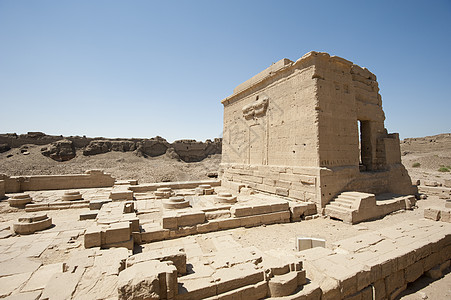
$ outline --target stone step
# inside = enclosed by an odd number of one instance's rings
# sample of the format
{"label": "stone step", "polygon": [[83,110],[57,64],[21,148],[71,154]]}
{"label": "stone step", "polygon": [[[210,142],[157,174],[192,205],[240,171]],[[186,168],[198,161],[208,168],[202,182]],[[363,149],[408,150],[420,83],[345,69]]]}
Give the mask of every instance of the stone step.
{"label": "stone step", "polygon": [[354,201],[358,200],[358,197],[352,195],[340,193],[337,197],[338,198],[354,202]]}
{"label": "stone step", "polygon": [[334,206],[327,205],[325,209],[325,212],[329,217],[341,220],[348,223],[352,223],[352,211],[347,210],[342,208],[332,207]]}
{"label": "stone step", "polygon": [[334,210],[345,213],[352,213],[353,209],[351,208],[344,207],[336,204],[337,203],[332,202],[327,205],[326,204],[326,209],[328,208],[332,210]]}
{"label": "stone step", "polygon": [[335,205],[333,206],[338,206],[344,208],[352,209],[353,207],[353,205],[351,203],[343,202],[335,200],[336,201],[331,202]]}
{"label": "stone step", "polygon": [[334,201],[342,203],[347,204],[353,205],[355,202],[356,201],[346,200],[348,199],[343,199],[339,197],[337,198],[335,198]]}

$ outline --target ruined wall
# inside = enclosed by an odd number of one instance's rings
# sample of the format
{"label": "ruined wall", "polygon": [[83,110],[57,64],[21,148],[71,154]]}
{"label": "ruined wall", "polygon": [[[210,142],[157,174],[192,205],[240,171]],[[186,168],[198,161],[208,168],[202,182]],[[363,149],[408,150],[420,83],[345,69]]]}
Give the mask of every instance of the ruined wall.
{"label": "ruined wall", "polygon": [[285,59],[281,60],[236,88],[233,95],[223,100],[224,114],[223,159],[222,157],[223,181],[226,186],[238,188],[241,182],[259,190],[301,200],[313,200],[322,208],[339,193],[350,189],[358,191],[379,193],[388,192],[407,194],[412,192],[410,179],[400,161],[399,140],[398,134],[388,134],[384,126],[385,117],[375,75],[345,59],[324,53],[310,52],[295,62]]}
{"label": "ruined wall", "polygon": [[14,176],[10,177],[0,173],[0,180],[4,182],[4,189],[6,193],[16,193],[26,191],[49,190],[85,188],[110,187],[114,185],[115,179],[110,174],[106,174],[102,171],[98,170],[88,170],[84,174],[62,175],[44,175],[22,176]]}
{"label": "ruined wall", "polygon": [[5,182],[4,180],[0,180],[0,200],[4,198],[5,196]]}
{"label": "ruined wall", "polygon": [[[136,138],[126,139],[109,139],[100,137],[92,138],[73,136],[68,137],[47,135],[41,132],[30,132],[26,134],[18,135],[14,133],[0,134],[0,153],[8,151],[12,148],[17,148],[27,144],[40,145],[47,145],[48,150],[43,149],[43,154],[48,156],[49,149],[62,140],[70,141],[76,149],[83,149],[83,155],[90,156],[105,153],[112,151],[127,152],[135,152],[137,155],[155,157],[165,154],[168,149],[173,148],[180,159],[186,162],[194,162],[203,160],[210,155],[221,154],[222,148],[222,141],[219,137],[213,140],[207,140],[204,142],[192,140],[181,140],[170,143],[163,138],[158,136],[150,139],[140,139]],[[65,159],[55,159],[60,161]],[[75,150],[72,155],[75,156]],[[53,152],[59,152],[59,148],[58,150]]]}
{"label": "ruined wall", "polygon": [[[40,145],[45,145],[64,139],[62,135],[58,136],[50,135],[40,132],[28,132],[27,134],[23,134],[17,135],[16,133],[12,133],[0,134],[0,144],[3,144],[7,145],[11,148],[18,148],[22,146],[27,144]],[[76,148],[82,148],[88,145],[92,139],[90,138],[77,136],[65,137],[72,141]]]}

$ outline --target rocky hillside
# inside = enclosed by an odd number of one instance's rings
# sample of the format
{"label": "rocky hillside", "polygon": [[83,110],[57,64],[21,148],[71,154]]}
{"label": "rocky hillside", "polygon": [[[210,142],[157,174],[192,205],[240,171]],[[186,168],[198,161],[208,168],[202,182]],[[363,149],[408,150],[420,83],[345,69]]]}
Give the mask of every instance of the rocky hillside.
{"label": "rocky hillside", "polygon": [[170,157],[175,159],[179,159],[185,162],[198,162],[206,158],[211,155],[220,154],[222,149],[222,140],[218,138],[201,142],[193,140],[179,140],[172,143],[167,142],[164,138],[158,136],[150,139],[119,139],[91,138],[76,136],[67,137],[47,135],[40,132],[30,132],[26,134],[18,135],[14,133],[0,134],[0,153],[6,152],[17,147],[23,153],[27,154],[27,148],[31,145],[46,146],[41,148],[41,154],[59,162],[70,160],[81,153],[85,156],[89,156],[101,154],[114,151],[119,152],[132,152],[138,156],[143,157],[156,157],[165,154]]}

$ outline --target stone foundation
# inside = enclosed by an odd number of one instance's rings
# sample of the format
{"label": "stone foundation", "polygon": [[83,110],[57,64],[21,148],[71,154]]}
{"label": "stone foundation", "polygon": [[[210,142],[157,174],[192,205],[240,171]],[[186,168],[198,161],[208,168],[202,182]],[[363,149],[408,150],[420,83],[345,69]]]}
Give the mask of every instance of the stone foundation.
{"label": "stone foundation", "polygon": [[47,214],[39,213],[35,213],[37,214],[32,214],[21,217],[18,220],[18,222],[13,224],[13,231],[18,234],[31,234],[37,231],[40,231],[48,228],[52,226],[52,219],[47,216]]}

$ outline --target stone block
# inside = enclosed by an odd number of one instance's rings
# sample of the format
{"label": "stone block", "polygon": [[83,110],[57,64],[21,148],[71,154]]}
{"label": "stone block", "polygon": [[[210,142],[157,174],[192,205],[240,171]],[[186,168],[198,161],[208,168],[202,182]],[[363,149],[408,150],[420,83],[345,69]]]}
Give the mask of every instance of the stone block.
{"label": "stone block", "polygon": [[[357,277],[361,275],[360,272],[363,270],[364,266],[355,262],[351,262],[345,255],[341,254],[332,254],[323,259],[319,259],[309,263],[318,270],[324,273],[324,276],[328,276],[333,278],[337,280],[340,286],[341,298],[345,298],[357,292]],[[318,251],[315,249],[311,249],[311,251]],[[325,249],[323,248],[316,248],[319,249]],[[343,268],[344,265],[347,268]]]}
{"label": "stone block", "polygon": [[169,238],[169,234],[170,230],[168,229],[164,229],[154,228],[152,229],[144,231],[146,232],[141,232],[141,238],[143,243],[149,243],[151,242],[164,240]]}
{"label": "stone block", "polygon": [[386,294],[391,294],[397,289],[404,286],[406,283],[405,279],[404,270],[401,270],[391,274],[385,278]]}
{"label": "stone block", "polygon": [[205,212],[201,211],[191,211],[187,212],[179,213],[177,217],[177,224],[179,227],[188,226],[193,226],[195,225],[204,223],[206,219],[205,214]]}
{"label": "stone block", "polygon": [[266,297],[268,292],[268,286],[266,282],[261,282],[254,285],[247,286],[240,288],[218,295],[214,297],[208,298],[205,300],[231,299],[238,299],[255,300],[262,299]]}
{"label": "stone block", "polygon": [[234,206],[230,209],[232,216],[238,217],[241,217],[253,215],[253,207],[251,206]]}
{"label": "stone block", "polygon": [[127,269],[128,268],[136,264],[137,264],[152,260],[157,260],[162,262],[165,261],[171,261],[177,270],[178,274],[185,275],[187,270],[186,269],[186,254],[183,248],[177,247],[169,247],[171,248],[166,248],[159,250],[155,250],[141,253],[133,255],[127,258],[126,265]]}
{"label": "stone block", "polygon": [[239,183],[231,181],[225,181],[221,184],[228,189],[229,189],[236,193],[240,193],[241,188],[247,187],[246,186],[246,185],[242,183]]}
{"label": "stone block", "polygon": [[281,196],[288,197],[289,193],[287,188],[277,187],[276,188],[275,194]]}
{"label": "stone block", "polygon": [[436,252],[432,253],[423,259],[423,266],[425,271],[426,271],[442,263],[441,259],[441,255],[439,252]]}
{"label": "stone block", "polygon": [[186,226],[184,227],[178,227],[178,229],[174,230],[170,230],[169,235],[170,238],[175,238],[184,237],[189,235],[193,235],[198,233],[197,231],[197,227],[195,226]]}
{"label": "stone block", "polygon": [[205,233],[219,230],[219,223],[217,222],[209,222],[205,223],[196,225],[198,234],[199,233]]}
{"label": "stone block", "polygon": [[63,271],[62,263],[51,264],[42,266],[35,272],[33,274],[25,286],[21,290],[21,292],[33,291],[43,289],[54,274],[58,273],[62,273]]}
{"label": "stone block", "polygon": [[205,212],[206,220],[222,219],[226,218],[230,218],[231,216],[230,210],[226,209],[222,210],[207,211]]}
{"label": "stone block", "polygon": [[130,228],[132,232],[139,232],[140,230],[139,218],[137,217],[135,213],[130,213],[128,214],[123,214],[120,219],[121,222],[129,222],[130,224]]}
{"label": "stone block", "polygon": [[436,221],[438,221],[440,218],[440,208],[438,207],[429,207],[424,209],[424,218],[429,219]]}
{"label": "stone block", "polygon": [[177,269],[171,264],[166,262],[154,261],[146,261],[132,266],[119,273],[118,284],[118,291],[119,299],[125,299],[129,300],[136,299],[174,299],[178,292],[177,277]]}
{"label": "stone block", "polygon": [[430,278],[434,280],[436,280],[442,277],[443,276],[442,271],[440,268],[440,266],[437,266],[425,272],[425,275]]}
{"label": "stone block", "polygon": [[308,207],[307,203],[301,202],[289,202],[289,207],[291,215],[291,221],[299,221],[301,220],[301,216],[303,216]]}
{"label": "stone block", "polygon": [[241,223],[239,219],[235,218],[229,218],[231,219],[214,220],[209,222],[217,222],[220,230],[235,228],[240,227],[241,225]]}
{"label": "stone block", "polygon": [[305,199],[305,191],[301,191],[294,189],[290,189],[289,192],[289,197],[295,199],[304,201]]}
{"label": "stone block", "polygon": [[441,264],[440,265],[440,269],[443,273],[446,269],[450,268],[451,264],[451,261],[449,260],[447,260]]}
{"label": "stone block", "polygon": [[261,220],[263,224],[272,224],[288,222],[290,221],[290,212],[288,211],[283,211],[281,212],[277,212],[261,215]]}
{"label": "stone block", "polygon": [[111,191],[109,198],[113,201],[122,200],[133,200],[134,196],[133,195],[133,191],[124,190],[114,191],[115,190]]}
{"label": "stone block", "polygon": [[270,186],[274,186],[276,185],[276,181],[277,180],[273,179],[267,177],[263,177],[263,184],[266,185]]}
{"label": "stone block", "polygon": [[306,272],[306,270],[297,270],[296,272],[297,274],[298,286],[301,286],[307,283]]}
{"label": "stone block", "polygon": [[175,213],[171,214],[167,214],[163,215],[162,220],[162,227],[165,229],[176,229],[178,228],[177,217]]}
{"label": "stone block", "polygon": [[326,245],[326,241],[325,239],[315,238],[311,238],[312,248],[319,247],[323,247],[324,249]]}
{"label": "stone block", "polygon": [[43,290],[40,298],[41,300],[62,299],[70,299],[76,288],[84,272],[84,268],[77,268],[74,272],[70,272],[58,273],[54,274],[50,279]]}
{"label": "stone block", "polygon": [[298,276],[297,272],[290,272],[283,275],[279,275],[275,276],[269,280],[268,284],[269,294],[272,297],[281,297],[290,295],[297,289],[298,285]]}
{"label": "stone block", "polygon": [[120,242],[124,242],[130,240],[131,234],[130,222],[120,222],[118,223],[114,223],[109,226],[105,231],[105,240],[104,244],[111,244]]}
{"label": "stone block", "polygon": [[405,279],[407,283],[413,282],[419,278],[424,272],[423,262],[421,261],[420,261],[408,266],[405,270]]}
{"label": "stone block", "polygon": [[4,198],[5,198],[5,182],[4,180],[0,180],[0,200]]}
{"label": "stone block", "polygon": [[[271,205],[269,204],[262,204],[260,205],[253,205],[251,209],[248,212],[247,216],[258,215],[270,213],[272,211],[271,209]],[[244,214],[243,216],[245,216]]]}
{"label": "stone block", "polygon": [[245,188],[241,188],[240,191],[240,195],[242,195],[249,196],[254,194],[254,190],[252,188],[248,187],[243,187]]}
{"label": "stone block", "polygon": [[440,221],[444,222],[451,223],[451,209],[447,208],[440,210]]}
{"label": "stone block", "polygon": [[374,300],[379,300],[386,299],[386,293],[385,280],[383,279],[381,279],[373,283],[374,295]]}
{"label": "stone block", "polygon": [[256,270],[253,264],[245,264],[236,265],[230,268],[222,268],[217,270],[212,276],[215,281],[217,291],[217,295],[223,293],[239,288],[249,285],[255,284],[264,280],[264,272],[261,270]]}
{"label": "stone block", "polygon": [[306,250],[312,248],[312,239],[307,237],[297,237],[296,240],[296,250],[299,251]]}
{"label": "stone block", "polygon": [[213,284],[213,278],[209,277],[196,277],[188,279],[188,278],[181,277],[178,281],[179,282],[177,300],[190,300],[207,299],[205,298],[216,296],[217,292],[216,284]]}
{"label": "stone block", "polygon": [[[291,187],[291,183],[290,181],[280,180],[276,180],[275,184],[276,188],[281,188],[289,190]],[[276,190],[277,192],[277,189]]]}
{"label": "stone block", "polygon": [[257,184],[254,188],[261,191],[273,194],[276,194],[276,187],[274,186],[263,184]]}
{"label": "stone block", "polygon": [[273,203],[269,206],[271,206],[271,212],[289,211],[290,208],[289,203],[288,201],[286,202]]}
{"label": "stone block", "polygon": [[105,249],[114,248],[125,248],[129,250],[133,250],[134,248],[134,239],[132,235],[129,240],[125,241],[118,242],[106,244],[102,244],[102,246],[101,247]]}
{"label": "stone block", "polygon": [[263,215],[256,215],[254,216],[241,217],[239,218],[240,222],[240,226],[245,227],[253,227],[258,226],[262,224],[262,219]]}

